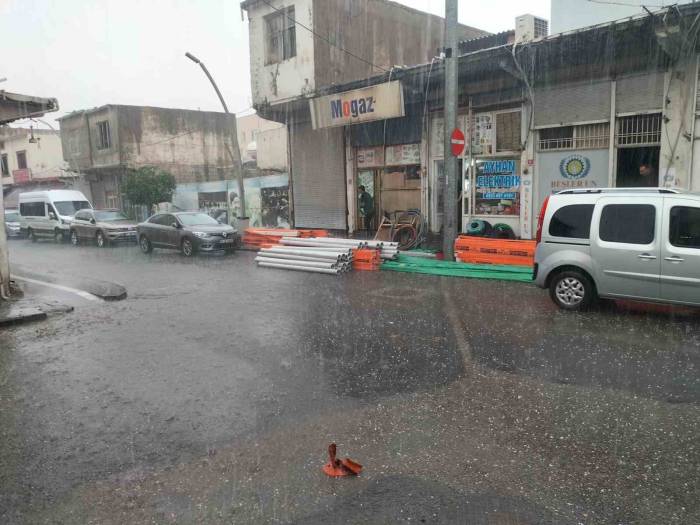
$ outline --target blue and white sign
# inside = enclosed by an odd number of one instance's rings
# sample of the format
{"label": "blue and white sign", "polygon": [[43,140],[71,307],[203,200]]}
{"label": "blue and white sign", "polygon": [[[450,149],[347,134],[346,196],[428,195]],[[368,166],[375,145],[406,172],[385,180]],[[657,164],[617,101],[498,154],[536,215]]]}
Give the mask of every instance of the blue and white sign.
{"label": "blue and white sign", "polygon": [[538,154],[537,163],[537,181],[536,181],[538,197],[537,209],[548,195],[567,189],[607,187],[608,183],[608,163],[609,155],[607,149],[593,149],[595,150],[564,151],[542,152]]}

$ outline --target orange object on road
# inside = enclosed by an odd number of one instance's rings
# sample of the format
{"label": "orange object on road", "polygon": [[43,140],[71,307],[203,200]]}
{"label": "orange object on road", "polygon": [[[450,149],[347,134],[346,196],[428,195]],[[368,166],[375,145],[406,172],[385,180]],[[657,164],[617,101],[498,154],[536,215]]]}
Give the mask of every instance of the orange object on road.
{"label": "orange object on road", "polygon": [[529,240],[515,240],[495,239],[471,236],[459,236],[455,241],[455,255],[457,260],[461,262],[483,264],[491,264],[525,266],[533,266],[536,242]]}
{"label": "orange object on road", "polygon": [[330,477],[343,477],[351,475],[359,475],[363,467],[359,464],[348,458],[346,458],[342,461],[337,459],[336,455],[337,451],[337,447],[335,443],[331,443],[328,448],[329,462],[324,465],[322,469],[324,473]]}

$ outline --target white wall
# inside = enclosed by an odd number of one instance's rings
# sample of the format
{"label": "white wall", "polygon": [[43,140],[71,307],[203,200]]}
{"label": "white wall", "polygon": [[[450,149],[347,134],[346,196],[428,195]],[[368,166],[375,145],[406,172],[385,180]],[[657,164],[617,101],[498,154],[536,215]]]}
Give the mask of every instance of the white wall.
{"label": "white wall", "polygon": [[[56,178],[64,175],[63,168],[67,166],[63,159],[60,133],[48,130],[34,130],[34,136],[37,142],[29,144],[30,130],[24,129],[11,128],[14,133],[10,136],[0,135],[0,142],[4,142],[4,147],[0,150],[0,154],[7,154],[10,173],[18,169],[16,153],[22,150],[26,151],[27,166],[30,170],[32,179]],[[14,181],[12,176],[2,178],[2,184],[12,184]]]}
{"label": "white wall", "polygon": [[[314,47],[313,34],[300,26],[296,25],[296,57],[274,64],[265,65],[265,16],[276,11],[260,1],[251,5],[248,11],[249,25],[251,81],[254,105],[265,102],[274,103],[291,99],[314,88]],[[269,2],[276,8],[294,6],[296,20],[313,30],[313,0],[294,0],[294,2],[286,2],[282,0],[273,0]]]}
{"label": "white wall", "polygon": [[[619,5],[612,3],[598,3],[581,0],[551,0],[550,34],[554,34],[584,27],[598,24],[645,13],[641,6],[648,3],[638,0],[625,0],[624,3],[635,4],[630,6]],[[651,3],[656,6],[690,3],[693,0],[657,0]],[[658,11],[661,7],[650,7],[651,11]]]}
{"label": "white wall", "polygon": [[257,166],[261,169],[266,169],[286,171],[288,162],[288,156],[287,152],[288,148],[286,127],[285,127],[258,132],[256,140],[257,152]]}

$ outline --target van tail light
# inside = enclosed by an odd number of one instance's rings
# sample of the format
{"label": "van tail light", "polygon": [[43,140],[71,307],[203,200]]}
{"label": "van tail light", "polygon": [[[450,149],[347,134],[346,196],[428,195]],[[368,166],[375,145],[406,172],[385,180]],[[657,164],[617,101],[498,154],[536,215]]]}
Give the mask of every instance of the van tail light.
{"label": "van tail light", "polygon": [[545,198],[539,213],[538,220],[536,235],[536,244],[539,244],[541,242],[543,225],[547,207],[548,203],[550,197],[549,196]]}

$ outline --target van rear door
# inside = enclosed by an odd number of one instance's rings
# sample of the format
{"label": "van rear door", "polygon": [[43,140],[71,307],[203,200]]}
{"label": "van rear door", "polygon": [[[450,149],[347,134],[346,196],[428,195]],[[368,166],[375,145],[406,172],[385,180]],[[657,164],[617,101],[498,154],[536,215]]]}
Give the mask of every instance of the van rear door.
{"label": "van rear door", "polygon": [[660,282],[662,299],[669,301],[689,304],[700,305],[700,201],[675,197],[664,199],[664,219],[661,248],[661,273]]}
{"label": "van rear door", "polygon": [[604,197],[598,200],[594,212],[591,231],[591,254],[596,270],[596,280],[599,295],[614,296],[653,300],[660,299],[660,242],[663,211],[663,197],[651,196],[645,198],[621,197]]}

